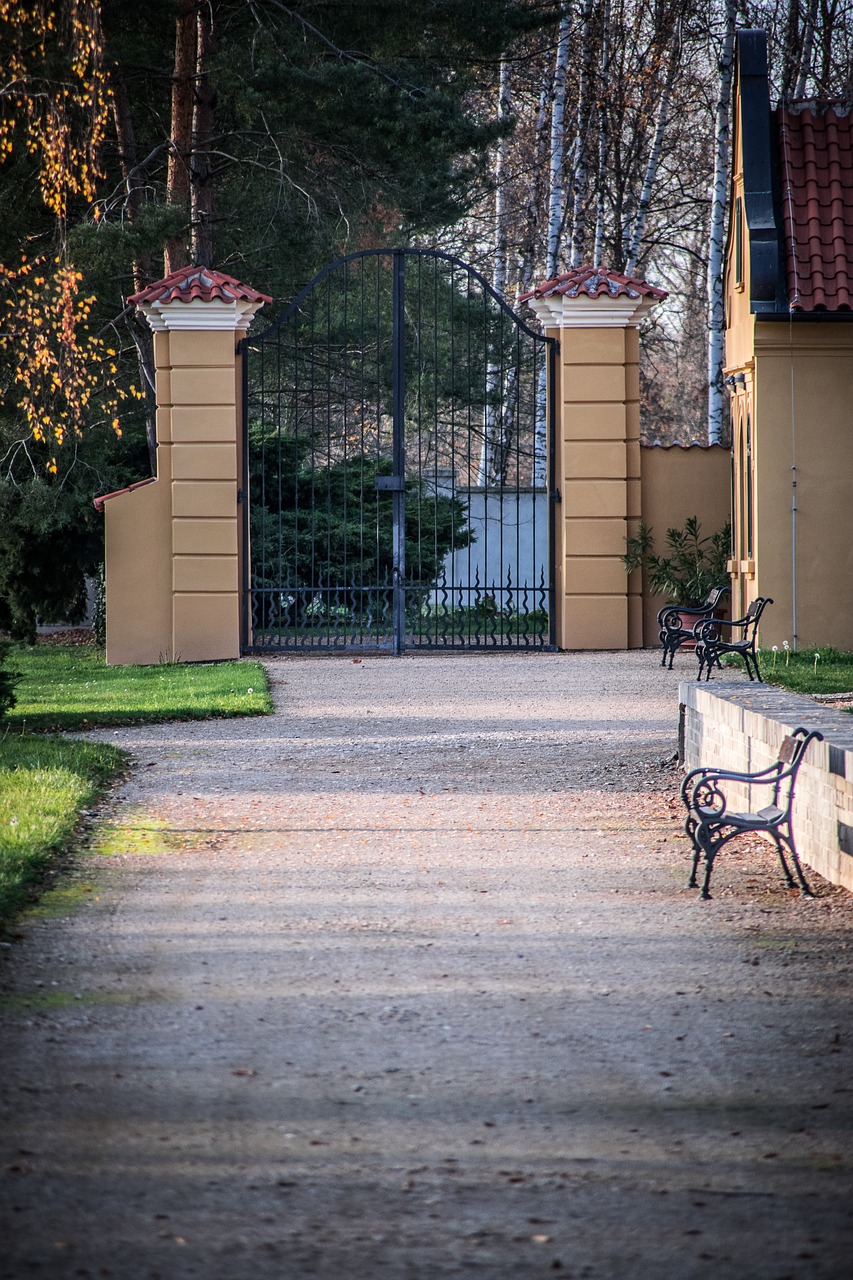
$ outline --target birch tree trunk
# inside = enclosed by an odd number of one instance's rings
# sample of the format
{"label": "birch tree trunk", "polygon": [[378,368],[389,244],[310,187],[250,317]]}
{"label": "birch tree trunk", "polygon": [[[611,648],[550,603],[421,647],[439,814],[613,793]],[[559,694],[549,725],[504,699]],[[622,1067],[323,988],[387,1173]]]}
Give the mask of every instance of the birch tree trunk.
{"label": "birch tree trunk", "polygon": [[[508,164],[511,140],[509,134],[504,134],[498,142],[495,176],[495,202],[494,213],[495,251],[492,283],[496,292],[503,298],[506,290],[508,246]],[[507,123],[512,113],[511,84],[511,72],[508,60],[503,58],[500,68],[498,118],[501,123]]]}
{"label": "birch tree trunk", "polygon": [[593,0],[585,0],[581,15],[581,27],[578,81],[578,98],[575,139],[573,149],[572,180],[573,203],[571,226],[571,246],[569,260],[572,268],[583,266],[585,250],[585,207],[588,190],[588,133],[591,110],[591,92],[593,81],[590,62],[591,20]]}
{"label": "birch tree trunk", "polygon": [[[550,84],[547,76],[541,88],[535,129],[533,163],[526,199],[527,224],[520,268],[518,290],[519,294],[527,292],[534,286],[534,270],[539,242],[540,214],[544,201],[544,173],[548,144],[548,106],[550,98]],[[547,436],[547,405],[543,396],[544,388],[538,384],[535,417],[533,451],[532,482],[534,486],[544,487],[546,480]],[[517,386],[514,394],[517,400]]]}
{"label": "birch tree trunk", "polygon": [[[503,413],[503,365],[499,362],[490,364],[487,371],[487,397],[484,414],[484,434],[477,480],[478,485],[486,487],[500,482],[499,459],[507,452],[502,441]],[[495,172],[494,231],[495,248],[492,276],[492,286],[501,299],[505,296],[507,280],[508,236],[508,204],[507,197],[510,136],[503,133],[498,144]],[[511,74],[509,61],[503,57],[500,68],[498,111],[498,120],[506,124],[512,112],[511,89]],[[504,321],[499,317],[498,332],[502,334]]]}
{"label": "birch tree trunk", "polygon": [[[564,225],[565,102],[571,20],[567,13],[560,20],[554,71],[550,138],[548,217],[545,273],[547,280],[556,277],[559,269],[561,237]],[[534,487],[545,487],[547,480],[547,370],[544,364],[538,378],[535,416],[532,477]]]}
{"label": "birch tree trunk", "polygon": [[659,163],[663,140],[668,120],[669,108],[680,51],[680,33],[677,31],[659,104],[654,134],[626,256],[625,275],[632,276],[636,269],[653,189]]}
{"label": "birch tree trunk", "polygon": [[805,98],[807,81],[812,71],[813,54],[817,13],[817,0],[810,0],[807,11],[803,30],[802,47],[799,63],[799,72],[794,89],[794,99]]}
{"label": "birch tree trunk", "polygon": [[550,178],[546,272],[546,277],[551,278],[557,274],[560,254],[560,243],[564,218],[565,106],[567,73],[569,52],[570,16],[564,15],[560,22],[555,66],[550,139]]}
{"label": "birch tree trunk", "polygon": [[729,151],[729,112],[733,69],[736,16],[736,0],[726,0],[725,30],[718,64],[720,74],[715,126],[715,163],[711,199],[707,285],[708,309],[708,443],[715,444],[721,443],[723,414],[724,315],[723,296],[723,243]]}
{"label": "birch tree trunk", "polygon": [[596,226],[593,261],[593,265],[598,267],[602,266],[606,208],[606,172],[608,152],[608,125],[606,93],[610,70],[610,0],[606,0],[603,7],[600,68],[599,142],[598,155]]}
{"label": "birch tree trunk", "polygon": [[788,8],[786,17],[780,83],[780,93],[783,99],[791,97],[796,79],[801,53],[801,43],[799,27],[800,0],[788,0]]}

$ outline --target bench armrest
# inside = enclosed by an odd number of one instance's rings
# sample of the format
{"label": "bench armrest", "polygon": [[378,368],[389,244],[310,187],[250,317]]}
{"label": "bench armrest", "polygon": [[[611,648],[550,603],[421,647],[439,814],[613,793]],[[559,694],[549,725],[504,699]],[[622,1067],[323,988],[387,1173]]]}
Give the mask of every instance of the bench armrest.
{"label": "bench armrest", "polygon": [[681,787],[681,797],[688,809],[691,803],[687,793],[706,783],[713,786],[720,781],[736,781],[751,785],[775,785],[790,774],[780,772],[781,764],[777,761],[766,769],[752,773],[741,772],[704,767],[692,770],[683,779]]}

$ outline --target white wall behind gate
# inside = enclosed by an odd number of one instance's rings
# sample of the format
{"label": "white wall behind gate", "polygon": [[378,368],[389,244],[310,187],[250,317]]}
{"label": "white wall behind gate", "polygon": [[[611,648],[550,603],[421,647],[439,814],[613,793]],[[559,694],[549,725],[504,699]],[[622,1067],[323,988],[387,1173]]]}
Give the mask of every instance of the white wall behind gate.
{"label": "white wall behind gate", "polygon": [[534,593],[543,581],[547,590],[549,582],[548,529],[548,502],[546,489],[508,490],[504,493],[493,489],[459,487],[454,494],[466,507],[468,524],[475,538],[469,547],[448,553],[443,564],[448,587],[468,589],[479,583],[480,589],[490,592],[506,588],[509,573],[513,589],[528,584],[531,594],[528,601],[517,600],[514,607],[531,610],[545,603]]}

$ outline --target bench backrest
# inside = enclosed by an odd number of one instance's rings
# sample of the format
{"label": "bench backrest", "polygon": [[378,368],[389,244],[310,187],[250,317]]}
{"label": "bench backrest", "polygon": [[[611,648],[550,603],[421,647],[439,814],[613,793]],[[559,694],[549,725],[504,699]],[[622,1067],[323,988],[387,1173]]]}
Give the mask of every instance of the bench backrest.
{"label": "bench backrest", "polygon": [[772,598],[766,597],[758,597],[751,602],[743,619],[744,626],[744,638],[755,633],[764,609],[773,602]]}
{"label": "bench backrest", "polygon": [[777,757],[779,772],[776,789],[777,805],[780,784],[784,781],[788,782],[786,789],[788,806],[792,802],[797,775],[808,747],[812,741],[823,741],[823,735],[816,730],[809,731],[803,727],[799,727],[783,739]]}
{"label": "bench backrest", "polygon": [[714,609],[718,606],[722,598],[726,595],[730,593],[730,587],[727,583],[726,585],[720,585],[712,589],[707,596],[703,608]]}

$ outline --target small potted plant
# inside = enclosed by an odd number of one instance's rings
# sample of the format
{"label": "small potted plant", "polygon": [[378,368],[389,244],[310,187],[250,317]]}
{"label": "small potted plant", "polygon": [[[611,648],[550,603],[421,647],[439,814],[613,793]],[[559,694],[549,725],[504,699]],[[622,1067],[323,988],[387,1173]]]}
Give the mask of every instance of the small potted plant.
{"label": "small potted plant", "polygon": [[702,537],[700,523],[696,515],[686,518],[683,528],[667,529],[665,553],[657,555],[652,529],[641,523],[636,535],[628,539],[626,554],[622,559],[628,573],[641,568],[645,573],[647,586],[653,593],[665,595],[671,603],[682,610],[682,624],[686,629],[692,625],[687,616],[690,610],[700,608],[710,591],[728,582],[727,562],[730,557],[731,526],[728,520],[718,532]]}

